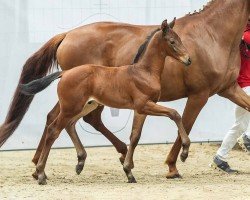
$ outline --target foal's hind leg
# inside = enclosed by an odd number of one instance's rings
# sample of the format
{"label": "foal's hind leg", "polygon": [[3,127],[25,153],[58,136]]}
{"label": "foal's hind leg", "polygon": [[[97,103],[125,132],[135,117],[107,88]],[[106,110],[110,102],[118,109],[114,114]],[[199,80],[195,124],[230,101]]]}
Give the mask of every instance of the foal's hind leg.
{"label": "foal's hind leg", "polygon": [[121,141],[112,133],[106,128],[101,119],[101,114],[103,110],[104,106],[99,106],[99,107],[87,115],[83,117],[83,120],[92,126],[98,131],[102,133],[114,146],[118,152],[122,154],[120,158],[120,162],[123,164],[127,151],[127,147],[125,143]]}
{"label": "foal's hind leg", "polygon": [[54,121],[56,117],[59,113],[60,109],[59,103],[57,103],[52,110],[48,113],[47,118],[46,124],[44,130],[42,137],[37,148],[34,156],[32,160],[32,162],[36,165],[38,161],[42,151],[46,137],[47,127]]}
{"label": "foal's hind leg", "polygon": [[76,165],[76,169],[75,169],[77,174],[79,175],[83,169],[87,155],[87,154],[80,140],[76,131],[76,130],[75,126],[76,122],[72,123],[71,123],[65,128],[71,139],[76,149],[78,161],[78,164]]}
{"label": "foal's hind leg", "polygon": [[47,160],[50,150],[54,142],[58,137],[61,132],[66,126],[71,118],[68,116],[66,116],[62,113],[60,113],[56,119],[49,125],[48,129],[47,134],[42,152],[37,165],[36,167],[36,171],[38,178],[38,183],[43,185],[46,184],[46,176],[44,170]]}

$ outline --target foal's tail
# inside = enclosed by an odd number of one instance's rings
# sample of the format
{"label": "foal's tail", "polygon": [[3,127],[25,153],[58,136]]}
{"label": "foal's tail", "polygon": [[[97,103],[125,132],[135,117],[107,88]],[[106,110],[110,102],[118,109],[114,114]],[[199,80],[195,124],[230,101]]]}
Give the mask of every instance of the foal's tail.
{"label": "foal's tail", "polygon": [[30,95],[34,95],[40,92],[46,88],[55,80],[62,77],[62,72],[56,72],[54,73],[39,79],[34,80],[26,84],[21,84],[19,85],[20,91],[23,94],[30,96]]}
{"label": "foal's tail", "polygon": [[[43,77],[49,72],[57,65],[56,53],[59,46],[65,37],[67,33],[63,33],[55,36],[51,39],[27,60],[23,67],[18,84],[24,84],[36,79]],[[11,136],[20,123],[28,109],[33,99],[33,96],[27,96],[20,92],[20,88],[17,87],[11,103],[6,117],[4,123],[0,127],[0,148],[4,144],[7,139]]]}

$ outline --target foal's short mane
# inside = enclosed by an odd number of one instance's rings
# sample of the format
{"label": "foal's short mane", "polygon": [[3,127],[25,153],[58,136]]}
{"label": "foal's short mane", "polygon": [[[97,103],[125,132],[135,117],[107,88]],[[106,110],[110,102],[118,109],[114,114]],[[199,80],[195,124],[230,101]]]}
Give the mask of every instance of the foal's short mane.
{"label": "foal's short mane", "polygon": [[196,9],[193,13],[188,12],[190,13],[186,14],[186,16],[191,16],[196,15],[201,13],[211,6],[216,0],[210,0],[207,4],[203,6],[203,9],[200,9],[197,13]]}
{"label": "foal's short mane", "polygon": [[141,56],[142,56],[146,49],[150,41],[154,35],[154,34],[160,30],[162,29],[158,28],[157,29],[150,33],[150,35],[148,35],[144,43],[140,46],[134,59],[132,64],[134,64],[138,62]]}

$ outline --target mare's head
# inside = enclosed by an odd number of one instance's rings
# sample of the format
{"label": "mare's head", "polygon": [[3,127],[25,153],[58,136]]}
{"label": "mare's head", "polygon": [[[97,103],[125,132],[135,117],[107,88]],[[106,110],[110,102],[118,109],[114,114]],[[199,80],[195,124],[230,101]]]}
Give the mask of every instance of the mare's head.
{"label": "mare's head", "polygon": [[169,24],[168,25],[167,20],[166,20],[163,21],[161,26],[162,36],[163,38],[166,42],[166,48],[168,55],[174,58],[188,66],[189,65],[191,64],[191,60],[189,55],[180,38],[174,30],[173,32],[173,26],[174,28],[176,18]]}

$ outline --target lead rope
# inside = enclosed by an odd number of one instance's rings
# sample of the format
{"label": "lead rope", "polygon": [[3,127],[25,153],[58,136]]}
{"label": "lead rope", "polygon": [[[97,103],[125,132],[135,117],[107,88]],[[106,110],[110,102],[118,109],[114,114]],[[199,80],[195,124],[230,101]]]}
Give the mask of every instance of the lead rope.
{"label": "lead rope", "polygon": [[[242,41],[242,43],[240,49],[241,53],[248,59],[250,59],[250,56],[247,55],[247,53],[249,50],[248,46],[245,41]],[[245,47],[245,50],[242,48]]]}
{"label": "lead rope", "polygon": [[[121,128],[117,130],[112,132],[113,133],[118,133],[124,130],[127,126],[132,113],[132,110],[130,110],[130,112],[126,122],[124,126]],[[86,130],[83,126],[79,120],[78,124],[80,125],[81,129],[90,134],[97,135],[102,135],[102,134],[98,132],[94,132]]]}

